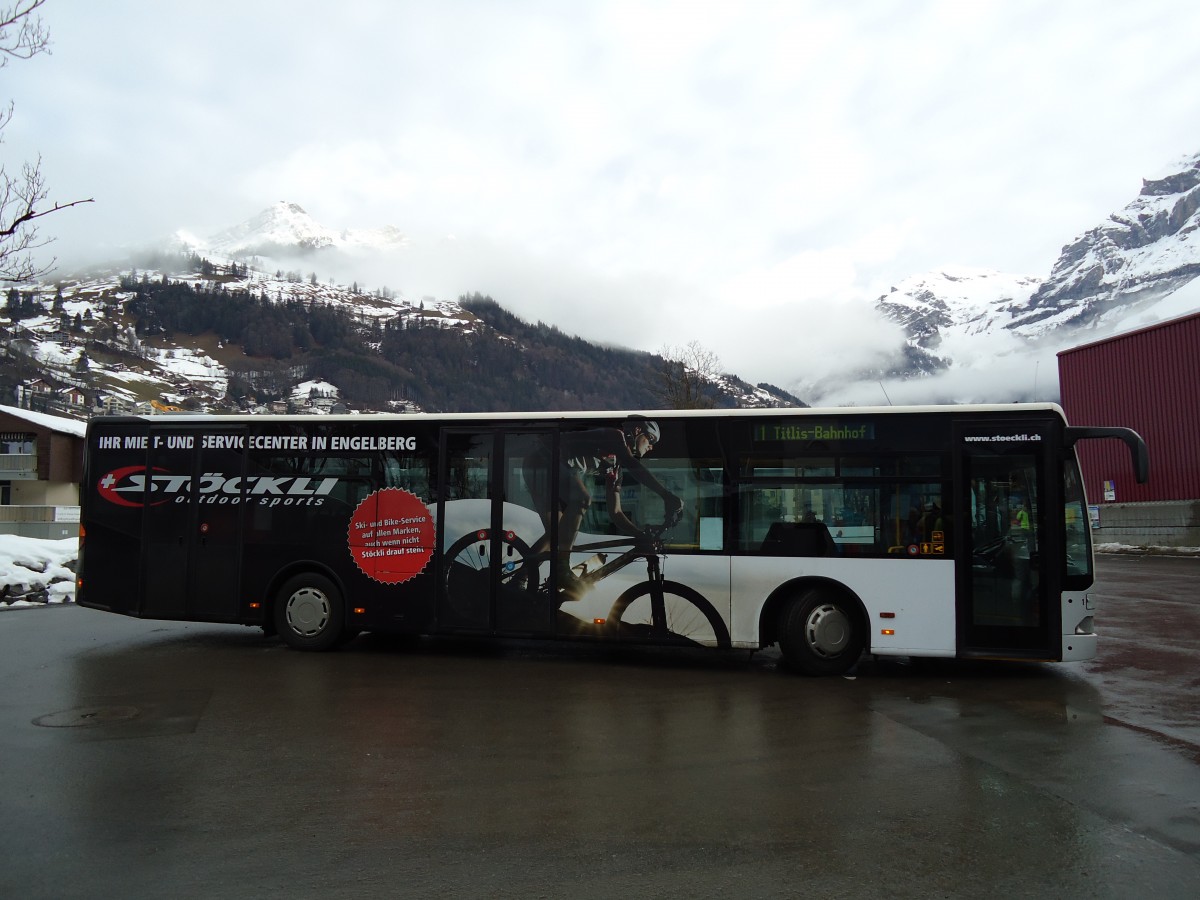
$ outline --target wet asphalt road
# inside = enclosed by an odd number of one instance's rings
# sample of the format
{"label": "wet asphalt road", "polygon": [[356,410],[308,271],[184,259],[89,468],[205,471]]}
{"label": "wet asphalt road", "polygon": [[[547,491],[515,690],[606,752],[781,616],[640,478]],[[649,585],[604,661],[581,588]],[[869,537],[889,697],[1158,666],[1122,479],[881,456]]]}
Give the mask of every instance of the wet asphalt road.
{"label": "wet asphalt road", "polygon": [[810,680],[783,673],[772,653],[715,658],[695,652],[621,652],[551,645],[432,642],[401,648],[364,637],[332,654],[297,654],[249,629],[136,621],[75,607],[0,611],[0,897],[822,897],[1200,897],[1200,560],[1106,557],[1100,560],[1101,658],[1086,665],[911,665],[864,661],[854,678]]}

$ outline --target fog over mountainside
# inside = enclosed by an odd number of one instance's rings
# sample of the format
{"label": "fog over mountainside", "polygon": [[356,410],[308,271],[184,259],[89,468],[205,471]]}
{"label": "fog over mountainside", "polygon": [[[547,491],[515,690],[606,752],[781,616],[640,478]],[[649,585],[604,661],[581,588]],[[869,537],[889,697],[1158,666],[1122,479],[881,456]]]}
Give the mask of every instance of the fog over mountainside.
{"label": "fog over mountainside", "polygon": [[[407,243],[397,228],[338,232],[319,225],[297,204],[282,201],[241,224],[202,240],[182,232],[128,266],[106,268],[83,277],[10,288],[1,311],[0,392],[8,401],[81,416],[94,411],[174,410],[307,412],[584,410],[654,408],[662,404],[663,359],[653,353],[598,345],[541,322],[527,323],[484,294],[447,299],[405,297],[383,283],[372,287],[327,277],[330,271],[353,271],[357,263],[392,259]],[[800,399],[770,384],[751,385],[732,374],[714,374],[699,392],[715,407],[802,406]]]}
{"label": "fog over mountainside", "polygon": [[[11,403],[19,385],[38,379],[54,395],[74,392],[72,404],[94,405],[107,397],[120,406],[141,402],[201,409],[262,408],[385,410],[477,410],[654,407],[661,360],[649,352],[602,346],[560,331],[553,322],[528,322],[485,295],[457,298],[411,297],[387,285],[388,277],[403,281],[409,262],[438,250],[412,244],[398,227],[330,230],[294,202],[280,201],[241,223],[203,238],[180,231],[149,253],[81,276],[9,288],[1,312],[0,389]],[[1200,154],[1193,154],[1148,180],[1131,203],[1068,243],[1046,277],[953,266],[904,278],[878,299],[863,330],[895,332],[894,349],[869,366],[808,383],[801,375],[781,388],[730,374],[712,379],[708,390],[718,406],[849,405],[1058,399],[1057,351],[1200,309]],[[771,354],[778,334],[731,311],[733,327],[762,329],[763,354]],[[371,285],[356,280],[360,271],[373,277]]]}
{"label": "fog over mountainside", "polygon": [[1200,310],[1200,291],[1194,279],[1200,274],[1200,154],[1193,154],[1154,178],[1144,179],[1140,194],[1121,210],[1065,245],[1047,278],[952,266],[905,279],[876,301],[879,317],[901,328],[902,337],[895,353],[876,367],[796,388],[816,405],[848,403],[900,403],[1043,400],[1058,399],[1056,352],[1099,338]]}

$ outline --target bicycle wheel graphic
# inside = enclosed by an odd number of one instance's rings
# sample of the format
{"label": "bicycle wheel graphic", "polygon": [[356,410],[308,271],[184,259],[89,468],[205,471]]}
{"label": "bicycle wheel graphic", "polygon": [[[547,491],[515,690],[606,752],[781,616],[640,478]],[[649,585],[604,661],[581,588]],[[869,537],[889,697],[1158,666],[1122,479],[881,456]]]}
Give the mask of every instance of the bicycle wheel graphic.
{"label": "bicycle wheel graphic", "polygon": [[662,585],[665,622],[654,622],[652,613],[651,584],[646,581],[629,589],[616,600],[610,612],[607,624],[610,633],[622,639],[638,639],[664,643],[729,648],[731,644],[729,632],[721,616],[708,600],[692,588],[677,582],[663,580]]}
{"label": "bicycle wheel graphic", "polygon": [[524,564],[530,550],[523,540],[510,531],[502,533],[498,557],[494,557],[491,531],[480,530],[463,536],[453,543],[446,553],[444,597],[451,613],[458,622],[488,621],[490,609],[491,571],[494,564],[500,571],[500,587],[502,592],[536,590],[537,567]]}

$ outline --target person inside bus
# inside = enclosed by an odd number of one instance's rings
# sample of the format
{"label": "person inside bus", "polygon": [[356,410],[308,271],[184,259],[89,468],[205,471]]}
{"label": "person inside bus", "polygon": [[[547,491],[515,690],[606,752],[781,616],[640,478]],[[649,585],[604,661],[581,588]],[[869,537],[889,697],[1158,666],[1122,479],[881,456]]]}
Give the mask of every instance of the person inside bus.
{"label": "person inside bus", "polygon": [[1035,624],[1038,612],[1036,599],[1037,573],[1034,564],[1036,553],[1036,546],[1032,524],[1032,511],[1027,497],[1022,497],[1016,501],[1009,532],[1009,539],[1012,550],[1013,578],[1011,587],[1013,599],[1029,620],[1022,624]]}
{"label": "person inside bus", "polygon": [[933,499],[921,517],[920,530],[922,541],[935,541],[935,535],[944,534],[945,529],[943,516],[941,508],[936,499]]}
{"label": "person inside bus", "polygon": [[573,599],[581,595],[585,586],[570,570],[570,556],[585,515],[592,502],[589,480],[600,474],[604,477],[609,518],[620,533],[636,537],[643,532],[622,509],[620,497],[621,480],[624,472],[631,472],[639,484],[659,495],[665,504],[664,522],[673,521],[682,509],[682,500],[666,489],[641,461],[658,444],[661,434],[658,422],[642,417],[630,417],[618,428],[597,428],[562,432],[559,441],[559,491],[557,516],[551,508],[547,474],[551,469],[550,447],[545,444],[523,460],[523,477],[544,525],[544,534],[529,548],[532,554],[546,553],[550,550],[551,532],[557,518],[558,534],[558,573],[560,592]]}

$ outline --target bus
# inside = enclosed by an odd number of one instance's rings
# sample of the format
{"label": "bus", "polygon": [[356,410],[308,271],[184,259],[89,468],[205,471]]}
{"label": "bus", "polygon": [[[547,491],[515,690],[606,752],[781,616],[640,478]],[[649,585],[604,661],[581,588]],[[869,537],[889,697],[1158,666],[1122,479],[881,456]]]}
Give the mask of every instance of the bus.
{"label": "bus", "polygon": [[864,655],[1080,661],[1096,654],[1090,521],[1074,447],[1079,440],[1117,439],[1126,443],[1139,482],[1147,478],[1146,444],[1129,428],[1070,427],[1057,404],[532,414],[261,416],[176,415],[103,417],[90,420],[86,440],[76,601],[81,606],[142,618],[239,624],[261,628],[298,650],[328,650],[363,632],[584,640],[756,650],[777,645],[786,665],[807,674],[845,674]]}

